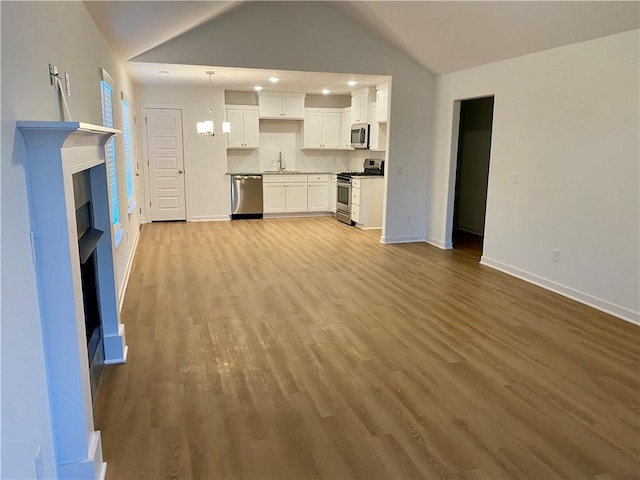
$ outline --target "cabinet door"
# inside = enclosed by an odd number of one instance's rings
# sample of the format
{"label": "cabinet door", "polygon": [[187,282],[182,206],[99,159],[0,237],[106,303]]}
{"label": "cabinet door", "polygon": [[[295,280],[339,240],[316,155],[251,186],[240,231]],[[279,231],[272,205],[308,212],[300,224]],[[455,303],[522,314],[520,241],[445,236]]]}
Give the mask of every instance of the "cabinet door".
{"label": "cabinet door", "polygon": [[279,183],[263,183],[263,203],[264,213],[282,213],[286,211],[286,188],[285,184]]}
{"label": "cabinet door", "polygon": [[376,122],[381,123],[387,122],[388,112],[388,88],[383,88],[378,90],[377,89],[376,102]]}
{"label": "cabinet door", "polygon": [[282,118],[282,97],[278,96],[266,95],[260,95],[259,98],[259,116],[262,118],[268,117],[273,118]]}
{"label": "cabinet door", "polygon": [[[243,113],[243,120],[244,146],[257,148],[259,145],[259,114],[257,110],[245,110]],[[233,131],[233,125],[232,127],[232,133]]]}
{"label": "cabinet door", "polygon": [[323,116],[322,112],[316,112],[308,111],[305,113],[304,128],[304,148],[321,148],[322,144],[322,136]]}
{"label": "cabinet door", "polygon": [[[374,150],[378,150],[379,148],[378,142],[379,136],[379,125],[376,121],[370,125],[369,149]],[[376,118],[376,104],[374,101],[370,106],[370,118]]]}
{"label": "cabinet door", "polygon": [[353,95],[351,102],[351,124],[364,123],[362,119],[362,105],[364,100],[362,93],[358,95]]}
{"label": "cabinet door", "polygon": [[324,212],[329,211],[329,182],[308,183],[308,211],[317,211]]}
{"label": "cabinet door", "polygon": [[286,212],[307,212],[307,182],[304,183],[288,183],[286,187]]}
{"label": "cabinet door", "polygon": [[304,96],[282,96],[282,112],[284,118],[297,119],[304,119]]}
{"label": "cabinet door", "polygon": [[341,114],[338,112],[324,112],[322,116],[322,129],[323,137],[322,142],[323,148],[334,149],[340,149],[341,129]]}
{"label": "cabinet door", "polygon": [[232,109],[228,108],[227,111],[227,119],[230,123],[231,129],[230,133],[228,135],[228,148],[239,148],[243,147],[243,132],[244,128],[243,121],[243,110],[239,109]]}
{"label": "cabinet door", "polygon": [[351,137],[350,133],[351,129],[351,110],[348,110],[341,113],[341,122],[340,149],[351,149]]}

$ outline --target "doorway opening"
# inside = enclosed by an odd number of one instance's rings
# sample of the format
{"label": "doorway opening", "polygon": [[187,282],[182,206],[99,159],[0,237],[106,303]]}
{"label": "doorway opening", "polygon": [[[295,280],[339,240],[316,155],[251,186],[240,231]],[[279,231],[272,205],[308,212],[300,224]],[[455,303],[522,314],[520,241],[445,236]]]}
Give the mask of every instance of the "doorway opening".
{"label": "doorway opening", "polygon": [[458,133],[458,142],[452,235],[453,248],[467,251],[480,259],[483,249],[491,141],[493,118],[494,96],[466,100],[460,101],[460,115]]}

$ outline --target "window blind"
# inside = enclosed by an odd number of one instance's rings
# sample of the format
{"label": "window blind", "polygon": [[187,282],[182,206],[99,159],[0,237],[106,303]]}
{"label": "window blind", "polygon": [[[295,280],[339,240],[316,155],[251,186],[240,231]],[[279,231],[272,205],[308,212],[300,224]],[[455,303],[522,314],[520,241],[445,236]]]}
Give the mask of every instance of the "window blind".
{"label": "window blind", "polygon": [[132,201],[134,193],[133,172],[130,127],[130,109],[129,104],[126,99],[122,99],[121,103],[122,107],[122,124],[124,145],[126,180],[126,185],[127,199],[129,203]]}
{"label": "window blind", "polygon": [[[115,139],[112,137],[105,146],[105,151],[108,175],[112,221],[114,227],[120,223],[119,211],[118,188],[116,164],[116,158]],[[104,126],[114,128],[112,95],[113,91],[112,87],[102,79],[100,83],[101,89],[102,113]]]}

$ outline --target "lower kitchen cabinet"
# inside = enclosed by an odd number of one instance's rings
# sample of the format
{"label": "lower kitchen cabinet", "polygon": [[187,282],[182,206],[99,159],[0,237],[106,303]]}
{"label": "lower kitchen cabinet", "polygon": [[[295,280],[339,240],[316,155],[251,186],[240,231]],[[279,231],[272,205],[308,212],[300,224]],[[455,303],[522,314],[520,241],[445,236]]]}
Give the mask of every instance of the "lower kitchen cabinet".
{"label": "lower kitchen cabinet", "polygon": [[325,212],[330,211],[329,197],[330,198],[329,182],[330,176],[329,174],[315,174],[311,175],[308,175],[308,212]]}
{"label": "lower kitchen cabinet", "polygon": [[265,214],[274,213],[295,213],[307,211],[307,175],[299,175],[290,174],[286,175],[265,175],[263,179],[263,208]]}
{"label": "lower kitchen cabinet", "polygon": [[351,218],[359,228],[367,229],[382,228],[382,215],[384,184],[384,177],[379,178],[357,179],[352,179]]}

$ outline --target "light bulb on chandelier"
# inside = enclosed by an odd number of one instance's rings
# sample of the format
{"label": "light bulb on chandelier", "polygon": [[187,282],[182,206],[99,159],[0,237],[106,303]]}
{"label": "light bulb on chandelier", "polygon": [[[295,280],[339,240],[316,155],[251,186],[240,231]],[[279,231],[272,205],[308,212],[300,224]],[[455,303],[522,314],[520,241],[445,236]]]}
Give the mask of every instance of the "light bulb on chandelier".
{"label": "light bulb on chandelier", "polygon": [[[212,71],[207,71],[206,73],[209,77],[209,115],[210,119],[205,121],[197,122],[197,133],[204,137],[211,137],[215,136],[213,118],[213,109],[212,86],[212,76],[216,73]],[[223,122],[222,127],[224,133],[230,133],[230,122]]]}

